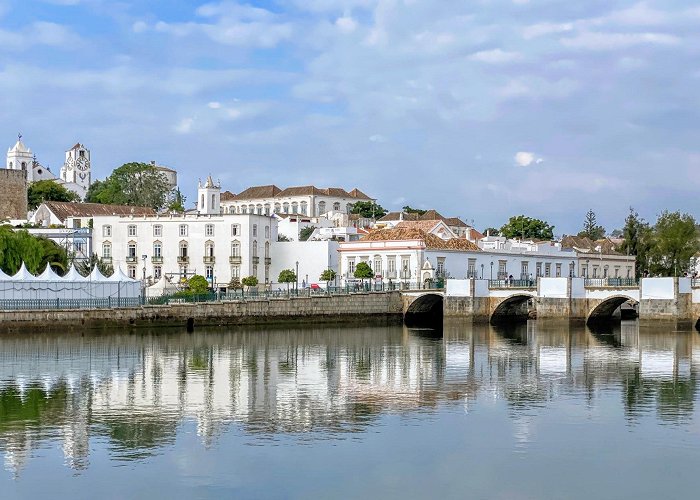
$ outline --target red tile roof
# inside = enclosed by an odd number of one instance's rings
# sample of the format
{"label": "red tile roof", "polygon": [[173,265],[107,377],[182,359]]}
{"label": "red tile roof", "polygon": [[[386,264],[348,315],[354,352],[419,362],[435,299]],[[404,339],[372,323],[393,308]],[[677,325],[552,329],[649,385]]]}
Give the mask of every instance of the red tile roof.
{"label": "red tile roof", "polygon": [[43,203],[59,220],[64,221],[69,217],[86,217],[115,215],[122,216],[133,215],[138,216],[149,215],[156,215],[156,211],[149,207],[143,207],[119,205],[114,205],[94,203],[60,202],[53,201]]}

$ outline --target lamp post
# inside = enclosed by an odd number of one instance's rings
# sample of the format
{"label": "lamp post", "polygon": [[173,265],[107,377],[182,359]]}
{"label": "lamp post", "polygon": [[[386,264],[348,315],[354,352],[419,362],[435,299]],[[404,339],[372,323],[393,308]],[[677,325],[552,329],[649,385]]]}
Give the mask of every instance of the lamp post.
{"label": "lamp post", "polygon": [[482,262],[481,267],[481,279],[483,279],[484,271],[484,265]]}
{"label": "lamp post", "polygon": [[297,260],[295,263],[295,289],[297,296],[298,294],[298,271],[299,263]]}
{"label": "lamp post", "polygon": [[142,258],[143,266],[142,271],[143,271],[142,292],[142,299],[145,303],[146,282],[146,265],[147,255],[143,253]]}
{"label": "lamp post", "polygon": [[586,259],[586,263],[585,276],[586,279],[590,278],[589,273],[589,259]]}
{"label": "lamp post", "polygon": [[571,264],[571,276],[569,277],[574,278],[575,276],[575,261],[572,261]]}
{"label": "lamp post", "polygon": [[493,261],[491,261],[490,264],[490,280],[493,280]]}

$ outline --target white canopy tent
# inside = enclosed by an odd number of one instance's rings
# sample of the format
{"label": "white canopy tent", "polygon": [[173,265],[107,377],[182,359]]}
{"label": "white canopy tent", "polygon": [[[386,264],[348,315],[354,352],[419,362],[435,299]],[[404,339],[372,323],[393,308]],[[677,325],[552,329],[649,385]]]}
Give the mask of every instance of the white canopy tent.
{"label": "white canopy tent", "polygon": [[166,277],[162,276],[160,280],[151,286],[146,289],[146,297],[150,298],[173,294],[178,291],[178,287],[174,284],[168,281]]}
{"label": "white canopy tent", "polygon": [[88,277],[83,277],[71,266],[65,276],[59,276],[48,266],[39,276],[35,276],[28,271],[23,263],[20,269],[14,276],[8,276],[0,270],[0,301],[48,300],[66,301],[70,300],[79,301],[106,299],[107,303],[117,305],[121,303],[121,299],[136,299],[141,297],[142,290],[140,281],[129,278],[119,269],[109,278],[102,275],[96,266]]}

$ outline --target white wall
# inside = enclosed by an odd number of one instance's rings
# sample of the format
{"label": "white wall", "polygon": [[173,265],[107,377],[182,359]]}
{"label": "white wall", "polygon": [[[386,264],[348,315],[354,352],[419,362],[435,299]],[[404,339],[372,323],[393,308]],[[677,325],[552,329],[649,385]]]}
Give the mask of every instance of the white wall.
{"label": "white wall", "polygon": [[[296,262],[298,262],[299,282],[301,288],[303,280],[307,284],[320,282],[321,273],[329,268],[339,274],[338,259],[338,242],[332,241],[316,241],[298,242],[276,242],[272,247],[271,253],[272,261],[270,276],[271,281],[276,283],[280,272],[285,269],[296,270]],[[340,275],[337,282],[340,283]]]}
{"label": "white wall", "polygon": [[545,298],[568,298],[568,278],[543,278],[545,277],[539,279],[539,296]]}
{"label": "white wall", "polygon": [[642,279],[642,299],[675,299],[674,286],[674,278],[669,277],[667,278],[646,278]]}
{"label": "white wall", "polygon": [[471,280],[448,279],[446,282],[446,296],[467,297],[471,295]]}

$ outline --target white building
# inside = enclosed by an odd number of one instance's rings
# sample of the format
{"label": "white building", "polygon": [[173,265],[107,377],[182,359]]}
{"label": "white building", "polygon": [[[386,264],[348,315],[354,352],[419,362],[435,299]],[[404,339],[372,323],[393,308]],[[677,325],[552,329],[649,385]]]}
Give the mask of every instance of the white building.
{"label": "white building", "polygon": [[200,185],[198,195],[198,213],[146,215],[141,216],[101,215],[93,217],[93,247],[100,257],[122,267],[130,277],[149,278],[156,282],[163,275],[177,279],[198,274],[205,276],[212,283],[225,286],[234,278],[256,276],[261,284],[275,280],[271,273],[271,244],[277,240],[276,220],[269,216],[253,214],[222,214],[219,205],[219,189],[209,177],[204,185]]}
{"label": "white building", "polygon": [[[320,277],[325,270],[330,269],[339,274],[338,254],[339,242],[330,241],[278,242],[273,244],[271,250],[272,263],[271,268],[271,281],[276,282],[281,271],[289,268],[297,274],[299,288],[314,283],[321,283],[325,286]],[[278,285],[284,290],[284,285]]]}
{"label": "white building", "polygon": [[22,141],[22,137],[20,134],[17,141],[13,147],[9,148],[6,157],[6,169],[23,170],[27,172],[27,182],[29,183],[41,180],[52,180],[84,198],[91,182],[91,170],[90,151],[81,144],[77,143],[65,153],[65,162],[60,171],[60,178],[56,176],[49,168],[43,166],[32,152]]}
{"label": "white building", "polygon": [[480,240],[480,247],[464,238],[458,238],[442,220],[429,221],[403,222],[395,228],[376,230],[358,241],[340,243],[340,272],[344,279],[353,280],[356,265],[360,262],[368,262],[376,278],[383,281],[396,280],[418,284],[437,275],[451,278],[504,279],[533,280],[539,277],[559,277],[574,276],[634,278],[634,258],[618,254],[597,253],[595,267],[600,266],[600,274],[593,274],[592,256],[583,254],[572,248],[564,248],[556,242],[522,242],[491,237]]}
{"label": "white building", "polygon": [[359,201],[367,202],[374,200],[356,188],[348,192],[341,188],[318,188],[314,186],[304,186],[282,189],[273,185],[251,187],[236,195],[227,191],[222,194],[222,205],[225,213],[234,213],[238,214],[253,213],[268,215],[275,213],[280,214],[295,214],[311,216],[318,216],[332,210],[349,213],[353,204]]}

